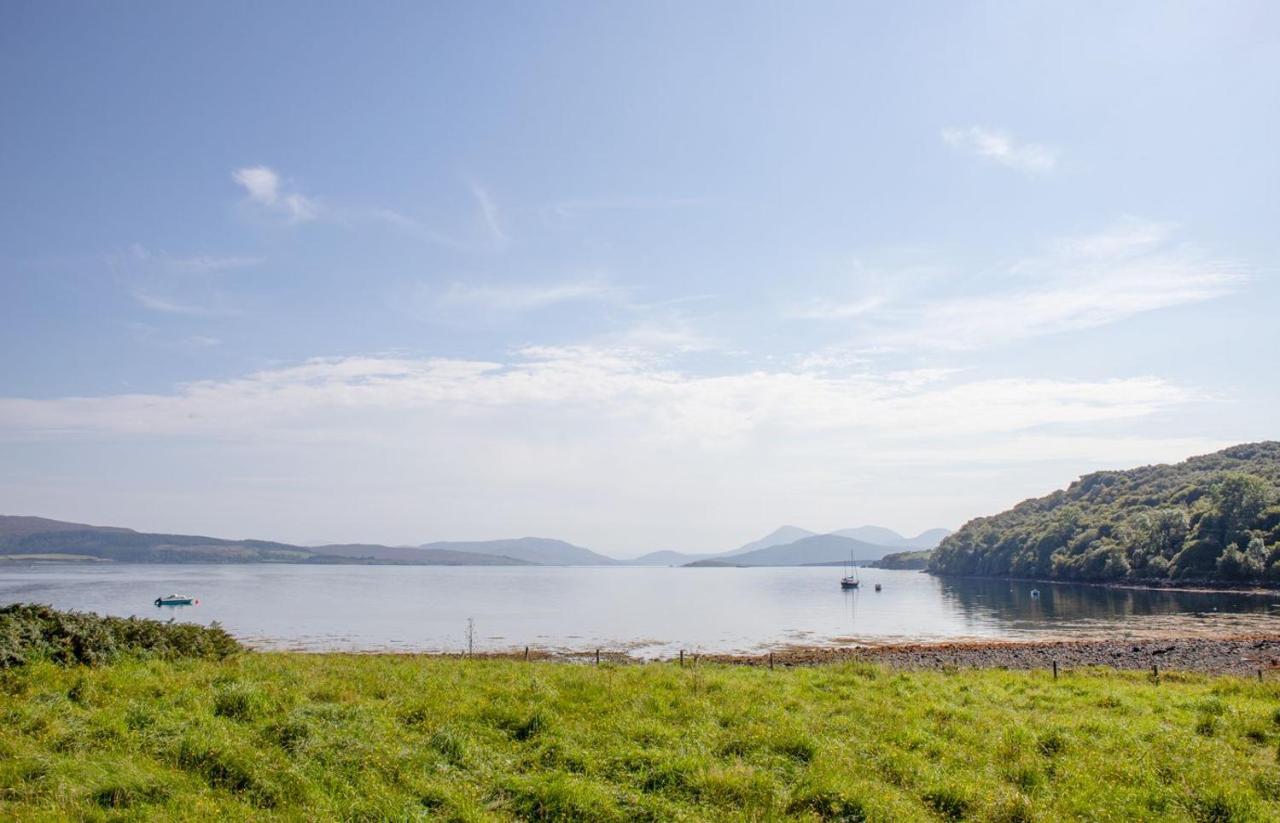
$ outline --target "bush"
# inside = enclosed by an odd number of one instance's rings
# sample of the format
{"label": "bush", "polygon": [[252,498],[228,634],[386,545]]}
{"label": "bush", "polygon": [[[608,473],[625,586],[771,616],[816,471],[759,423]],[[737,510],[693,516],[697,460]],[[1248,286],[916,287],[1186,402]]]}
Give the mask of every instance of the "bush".
{"label": "bush", "polygon": [[15,604],[0,608],[0,669],[18,666],[37,660],[47,660],[63,665],[96,665],[110,662],[124,655],[149,656],[168,660],[187,657],[222,659],[243,651],[244,647],[217,624],[207,627],[134,618],[103,617],[94,614],[56,610],[46,605]]}

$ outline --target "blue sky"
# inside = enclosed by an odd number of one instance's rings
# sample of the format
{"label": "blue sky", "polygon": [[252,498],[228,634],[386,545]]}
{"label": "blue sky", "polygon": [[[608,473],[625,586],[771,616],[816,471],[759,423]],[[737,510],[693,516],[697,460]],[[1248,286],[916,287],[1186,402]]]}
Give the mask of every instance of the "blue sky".
{"label": "blue sky", "polygon": [[1275,438],[1280,184],[1280,9],[1269,3],[570,4],[85,4],[8,2],[0,18],[0,510],[157,529],[288,539],[405,542],[541,534],[614,552],[731,547],[787,521],[820,531],[873,522],[912,532],[993,512],[1094,469],[1174,460],[1243,440]]}

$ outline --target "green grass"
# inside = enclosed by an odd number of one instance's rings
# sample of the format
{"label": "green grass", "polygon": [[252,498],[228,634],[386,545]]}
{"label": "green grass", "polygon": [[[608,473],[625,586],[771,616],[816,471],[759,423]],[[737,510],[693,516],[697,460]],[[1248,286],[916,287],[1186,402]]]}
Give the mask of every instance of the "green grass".
{"label": "green grass", "polygon": [[596,667],[562,663],[283,653],[238,655],[227,659],[122,659],[96,668],[39,661],[0,672],[0,819],[262,819],[627,821],[634,820],[1280,820],[1280,684],[1167,673],[1157,685],[1138,673],[1071,672],[1054,681],[1049,673],[986,671],[901,673],[859,663],[792,669],[648,664]]}

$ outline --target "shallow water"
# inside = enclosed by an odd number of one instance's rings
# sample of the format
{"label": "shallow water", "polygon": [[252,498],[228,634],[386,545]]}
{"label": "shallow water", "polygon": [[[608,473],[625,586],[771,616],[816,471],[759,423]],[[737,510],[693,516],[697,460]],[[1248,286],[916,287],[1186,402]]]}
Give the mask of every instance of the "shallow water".
{"label": "shallow water", "polygon": [[[170,618],[204,624],[215,621],[256,647],[316,650],[457,652],[466,649],[468,619],[473,619],[476,652],[532,648],[557,651],[614,650],[645,657],[673,655],[679,651],[748,652],[786,646],[974,638],[1027,639],[1067,636],[1094,637],[1280,629],[1280,598],[1269,594],[1183,592],[1111,589],[1081,585],[942,579],[916,572],[865,569],[859,591],[840,590],[840,568],[462,567],[244,565],[23,564],[0,567],[0,603],[31,602],[114,615]],[[194,595],[200,604],[188,607],[154,607],[154,598],[173,592]]]}

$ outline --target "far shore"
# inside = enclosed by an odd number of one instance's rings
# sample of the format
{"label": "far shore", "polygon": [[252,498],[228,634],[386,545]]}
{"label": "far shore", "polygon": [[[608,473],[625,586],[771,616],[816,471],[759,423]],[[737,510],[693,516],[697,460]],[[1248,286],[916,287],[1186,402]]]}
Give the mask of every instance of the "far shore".
{"label": "far shore", "polygon": [[[538,569],[561,568],[596,568],[607,569],[630,568],[654,569],[671,568],[709,569],[766,569],[836,567],[839,563],[806,564],[790,566],[749,566],[720,561],[711,562],[701,561],[675,566],[633,564],[623,560],[611,565],[536,564],[532,563],[513,564],[419,563],[335,557],[331,560],[273,560],[267,561],[199,560],[123,561],[87,555],[53,553],[0,555],[0,562],[43,564],[101,564],[174,566],[201,565],[272,566],[380,566],[460,569],[465,568],[527,568]],[[1168,580],[1132,580],[1096,581],[1007,576],[963,575],[940,574],[924,569],[890,569],[868,564],[864,568],[886,571],[924,573],[945,580],[1000,581],[1046,585],[1074,585],[1126,590],[1147,590],[1198,593],[1248,594],[1280,597],[1280,581],[1254,581],[1240,582],[1205,580],[1178,581]]]}

